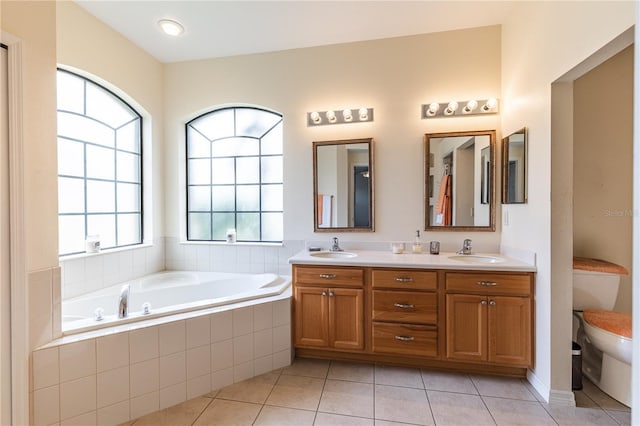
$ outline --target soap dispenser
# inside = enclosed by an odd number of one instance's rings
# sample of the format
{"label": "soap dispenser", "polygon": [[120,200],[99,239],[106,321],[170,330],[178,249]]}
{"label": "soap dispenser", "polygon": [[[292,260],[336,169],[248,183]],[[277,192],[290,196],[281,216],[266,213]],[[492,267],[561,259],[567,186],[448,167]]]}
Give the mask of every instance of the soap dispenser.
{"label": "soap dispenser", "polygon": [[416,230],[416,236],[414,242],[412,246],[412,252],[415,253],[422,253],[422,243],[420,237],[420,231],[418,230]]}

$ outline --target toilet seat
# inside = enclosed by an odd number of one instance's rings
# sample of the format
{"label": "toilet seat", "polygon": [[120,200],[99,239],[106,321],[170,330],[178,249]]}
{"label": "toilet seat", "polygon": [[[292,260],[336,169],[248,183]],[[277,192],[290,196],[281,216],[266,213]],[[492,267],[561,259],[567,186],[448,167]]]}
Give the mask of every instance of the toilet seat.
{"label": "toilet seat", "polygon": [[588,309],[583,312],[583,319],[592,326],[614,334],[620,336],[631,339],[632,335],[632,327],[631,322],[632,318],[630,313],[592,309]]}

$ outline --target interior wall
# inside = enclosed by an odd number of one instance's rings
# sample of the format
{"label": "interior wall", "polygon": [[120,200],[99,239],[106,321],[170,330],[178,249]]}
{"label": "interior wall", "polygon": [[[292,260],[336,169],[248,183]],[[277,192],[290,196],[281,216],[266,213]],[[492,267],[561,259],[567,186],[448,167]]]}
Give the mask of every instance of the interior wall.
{"label": "interior wall", "polygon": [[[633,163],[633,45],[624,50],[578,79],[574,82],[574,109],[573,182],[573,247],[575,256],[599,258],[625,266],[631,272],[632,263]],[[622,276],[615,311],[631,312],[632,293],[631,275]]]}

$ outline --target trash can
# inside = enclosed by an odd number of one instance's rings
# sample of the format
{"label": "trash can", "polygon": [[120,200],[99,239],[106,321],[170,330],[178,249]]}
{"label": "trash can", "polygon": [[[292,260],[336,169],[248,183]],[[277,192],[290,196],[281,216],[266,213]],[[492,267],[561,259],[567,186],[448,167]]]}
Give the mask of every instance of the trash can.
{"label": "trash can", "polygon": [[572,390],[578,390],[582,389],[582,349],[580,345],[576,342],[572,342]]}

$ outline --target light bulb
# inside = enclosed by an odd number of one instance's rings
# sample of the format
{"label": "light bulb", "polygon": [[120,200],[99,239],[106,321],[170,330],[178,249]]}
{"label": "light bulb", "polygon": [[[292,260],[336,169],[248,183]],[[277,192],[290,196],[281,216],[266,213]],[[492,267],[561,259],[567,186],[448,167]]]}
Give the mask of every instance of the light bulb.
{"label": "light bulb", "polygon": [[458,103],[455,101],[451,101],[448,105],[444,112],[446,116],[447,115],[453,115],[458,108]]}
{"label": "light bulb", "polygon": [[184,27],[178,22],[173,20],[167,19],[158,20],[158,24],[164,33],[170,36],[177,36],[181,35],[184,31]]}
{"label": "light bulb", "polygon": [[495,109],[497,105],[497,100],[494,98],[489,98],[483,107],[482,108],[484,112],[489,111]]}
{"label": "light bulb", "polygon": [[343,114],[343,118],[345,122],[348,122],[352,121],[353,118],[351,109],[344,109],[342,113]]}
{"label": "light bulb", "polygon": [[313,123],[318,124],[321,122],[321,118],[319,113],[314,111],[310,113],[310,117]]}
{"label": "light bulb", "polygon": [[368,120],[368,109],[366,108],[360,108],[359,111],[359,117],[360,121],[364,121]]}
{"label": "light bulb", "polygon": [[463,113],[467,113],[467,114],[472,112],[476,109],[478,104],[477,101],[473,100],[469,100],[466,105],[463,109]]}
{"label": "light bulb", "polygon": [[430,104],[427,109],[427,116],[435,116],[438,111],[440,107],[439,103],[435,102],[434,102]]}
{"label": "light bulb", "polygon": [[331,123],[337,122],[336,121],[336,116],[334,111],[332,110],[330,110],[326,112],[326,114],[327,120]]}

